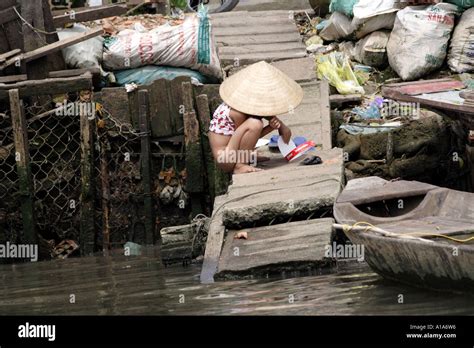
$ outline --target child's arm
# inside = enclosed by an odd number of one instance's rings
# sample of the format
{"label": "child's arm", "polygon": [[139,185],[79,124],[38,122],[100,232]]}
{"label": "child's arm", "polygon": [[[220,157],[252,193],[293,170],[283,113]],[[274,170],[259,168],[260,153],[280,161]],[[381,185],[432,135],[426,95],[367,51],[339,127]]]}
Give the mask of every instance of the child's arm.
{"label": "child's arm", "polygon": [[280,136],[283,138],[284,142],[288,144],[291,139],[292,133],[289,127],[288,127],[276,117],[275,117],[270,120],[270,121],[269,125],[265,127],[262,131],[261,137],[263,137],[267,135],[273,131],[278,129]]}

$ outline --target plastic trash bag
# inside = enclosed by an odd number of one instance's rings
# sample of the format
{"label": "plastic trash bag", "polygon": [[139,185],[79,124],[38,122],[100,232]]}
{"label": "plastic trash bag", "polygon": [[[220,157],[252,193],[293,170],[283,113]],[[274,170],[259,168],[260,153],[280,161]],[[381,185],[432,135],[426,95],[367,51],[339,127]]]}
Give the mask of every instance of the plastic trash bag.
{"label": "plastic trash bag", "polygon": [[474,0],[445,0],[445,2],[454,4],[465,9],[467,9],[473,7],[474,7]]}
{"label": "plastic trash bag", "polygon": [[366,94],[363,88],[359,83],[351,67],[348,57],[338,52],[332,52],[331,54],[317,57],[317,70],[318,78],[327,80],[329,83],[337,89],[339,93],[344,95],[351,94]]}
{"label": "plastic trash bag", "polygon": [[422,6],[408,7],[398,12],[396,21],[387,46],[388,57],[390,65],[397,74],[404,80],[415,80],[422,77],[431,72],[441,68],[446,58],[449,39],[453,30],[458,7],[454,5],[446,3],[440,3],[438,4],[426,7]]}
{"label": "plastic trash bag", "polygon": [[140,33],[133,30],[127,30],[105,40],[104,67],[110,70],[132,69],[148,65],[154,65],[180,67],[196,70],[205,75],[222,79],[222,71],[213,37],[211,24],[206,9],[201,9],[197,15],[187,16],[183,23],[177,26],[164,25],[145,33]]}
{"label": "plastic trash bag", "polygon": [[448,64],[451,70],[458,73],[474,72],[474,8],[472,8],[463,13],[460,21],[456,27],[452,38],[448,60]]}
{"label": "plastic trash bag", "polygon": [[198,72],[188,69],[171,67],[149,66],[139,68],[124,70],[115,72],[115,76],[117,80],[117,84],[121,86],[128,84],[134,83],[138,85],[144,85],[151,84],[154,80],[163,79],[172,80],[180,76],[190,77],[193,83],[197,85],[212,82],[207,78]]}
{"label": "plastic trash bag", "polygon": [[319,34],[320,37],[327,41],[334,41],[345,38],[349,37],[353,33],[355,28],[353,27],[350,19],[345,15],[339,12],[336,12],[331,15],[324,28]]}
{"label": "plastic trash bag", "polygon": [[393,29],[396,16],[396,14],[399,10],[396,0],[360,0],[354,7],[354,17],[352,21],[352,24],[355,28],[357,38],[361,38],[373,32],[383,29]]}
{"label": "plastic trash bag", "polygon": [[386,31],[376,31],[362,39],[357,42],[353,50],[353,55],[355,60],[361,63],[372,67],[381,68],[386,67],[388,63],[387,51],[386,49],[390,36],[390,32]]}
{"label": "plastic trash bag", "polygon": [[[77,44],[62,49],[63,56],[68,67],[77,69],[86,68],[100,68],[103,54],[103,39],[100,35]],[[72,28],[58,29],[59,40],[62,40],[70,38],[89,31],[89,29],[83,25],[75,23]]]}
{"label": "plastic trash bag", "polygon": [[347,16],[352,18],[354,14],[353,9],[355,5],[360,1],[358,0],[332,0],[330,6],[330,12],[339,12],[344,14]]}

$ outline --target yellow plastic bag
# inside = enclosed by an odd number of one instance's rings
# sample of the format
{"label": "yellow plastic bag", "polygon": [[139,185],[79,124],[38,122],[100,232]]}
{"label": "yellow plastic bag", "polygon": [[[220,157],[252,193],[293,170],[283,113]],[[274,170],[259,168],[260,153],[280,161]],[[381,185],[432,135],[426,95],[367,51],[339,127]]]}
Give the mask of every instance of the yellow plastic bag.
{"label": "yellow plastic bag", "polygon": [[365,91],[359,83],[357,78],[352,69],[348,58],[343,54],[339,52],[333,52],[328,55],[320,55],[317,59],[317,70],[318,78],[327,80],[330,84],[336,88],[339,93],[344,95],[351,94],[365,94]]}

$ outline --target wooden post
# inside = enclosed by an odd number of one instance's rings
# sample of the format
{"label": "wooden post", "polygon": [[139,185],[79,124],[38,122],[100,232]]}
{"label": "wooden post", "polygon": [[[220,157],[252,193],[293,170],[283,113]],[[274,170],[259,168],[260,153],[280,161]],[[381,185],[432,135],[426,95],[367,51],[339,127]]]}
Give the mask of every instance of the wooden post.
{"label": "wooden post", "polygon": [[194,216],[202,213],[201,197],[200,196],[204,191],[203,162],[204,162],[201,145],[200,136],[200,129],[198,120],[194,109],[193,96],[193,88],[191,82],[183,82],[182,87],[184,112],[183,117],[186,152],[186,168],[187,172],[186,187],[186,191],[190,194],[191,198],[192,211]]}
{"label": "wooden post", "polygon": [[210,125],[211,115],[209,104],[209,100],[206,94],[196,97],[197,104],[197,108],[201,132],[201,139],[208,181],[208,185],[211,197],[211,203],[214,204],[215,197],[223,194],[227,191],[229,183],[229,175],[227,174],[217,167],[216,163],[213,156],[208,137],[208,133]]}
{"label": "wooden post", "polygon": [[10,105],[12,121],[14,139],[16,154],[17,172],[19,180],[19,190],[25,239],[25,243],[38,244],[38,237],[36,231],[36,226],[34,208],[34,193],[31,170],[30,163],[27,128],[26,120],[23,109],[23,104],[19,97],[19,89],[9,90]]}
{"label": "wooden post", "polygon": [[[145,233],[145,241],[147,245],[153,245],[155,237],[155,223],[156,221],[152,193],[152,171],[150,135],[149,101],[148,90],[141,90],[138,92],[139,108],[139,121],[141,137],[141,173],[144,193]],[[158,236],[159,244],[161,243],[161,236]]]}
{"label": "wooden post", "polygon": [[108,255],[108,252],[110,248],[110,188],[109,169],[107,157],[107,150],[108,146],[107,135],[107,130],[101,130],[101,134],[99,143],[100,149],[100,168],[101,190],[102,223],[102,248],[104,255]]}
{"label": "wooden post", "polygon": [[[27,24],[23,22],[22,29],[22,34],[24,42],[24,48],[25,52],[32,51],[46,45],[47,43],[45,33],[45,24],[43,10],[43,1],[21,0],[21,13],[23,18],[33,27],[39,29],[39,31],[35,31]],[[48,77],[48,60],[46,56],[26,64],[27,74],[29,79],[42,79]]]}
{"label": "wooden post", "polygon": [[[87,113],[81,112],[80,117],[81,149],[81,208],[80,215],[81,219],[80,224],[80,248],[82,256],[92,254],[94,251],[95,243],[94,211],[94,172],[93,149],[93,133],[95,118],[90,117]],[[95,117],[95,108],[93,111]]]}
{"label": "wooden post", "polygon": [[201,140],[207,176],[208,186],[211,198],[211,206],[213,205],[216,194],[215,181],[215,173],[217,169],[215,163],[211,149],[208,137],[208,132],[210,125],[210,114],[209,101],[207,95],[201,95],[196,98],[198,116],[200,125]]}

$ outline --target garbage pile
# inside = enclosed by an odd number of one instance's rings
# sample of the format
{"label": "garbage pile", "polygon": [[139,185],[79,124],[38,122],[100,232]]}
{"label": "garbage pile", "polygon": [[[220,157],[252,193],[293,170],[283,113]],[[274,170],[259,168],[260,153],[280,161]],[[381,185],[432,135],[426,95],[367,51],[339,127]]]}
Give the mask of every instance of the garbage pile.
{"label": "garbage pile", "polygon": [[70,27],[59,29],[58,33],[61,39],[76,35],[83,32],[100,27],[104,29],[104,37],[98,37],[64,49],[63,54],[67,64],[71,68],[100,68],[106,84],[116,84],[120,86],[131,84],[141,85],[150,83],[158,79],[163,78],[171,80],[179,76],[187,76],[196,84],[219,81],[222,77],[222,71],[213,38],[212,29],[207,12],[203,9],[197,14],[180,15],[175,17],[149,14],[136,16],[122,17],[114,17],[97,21],[80,24],[76,23]]}
{"label": "garbage pile", "polygon": [[331,15],[327,18],[310,18],[309,22],[299,26],[304,35],[308,51],[316,56],[334,51],[336,41],[339,51],[343,51],[350,60],[378,69],[386,69],[389,65],[402,80],[409,81],[420,79],[437,70],[442,68],[447,59],[448,66],[453,73],[465,73],[474,72],[474,0],[451,0],[431,5],[400,7],[401,3],[397,0],[332,0],[330,5]]}
{"label": "garbage pile", "polygon": [[309,16],[307,12],[297,14],[295,18],[307,47],[308,53],[314,56],[318,78],[327,80],[331,86],[331,94],[350,95],[362,95],[362,105],[345,104],[345,108],[333,110],[334,142],[345,150],[347,174],[351,177],[377,175],[391,179],[399,178],[416,179],[434,183],[441,177],[452,181],[468,169],[463,160],[454,162],[448,157],[454,152],[462,154],[466,135],[460,122],[451,120],[446,115],[423,109],[415,103],[403,103],[382,97],[381,89],[385,84],[448,76],[465,82],[467,89],[474,81],[474,0],[451,0],[418,6],[403,6],[399,0],[331,0],[329,8],[331,14],[323,18]]}

